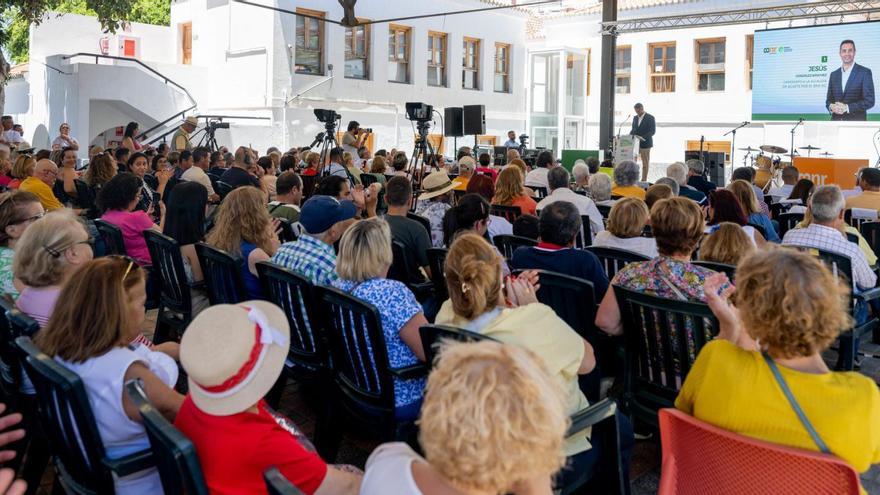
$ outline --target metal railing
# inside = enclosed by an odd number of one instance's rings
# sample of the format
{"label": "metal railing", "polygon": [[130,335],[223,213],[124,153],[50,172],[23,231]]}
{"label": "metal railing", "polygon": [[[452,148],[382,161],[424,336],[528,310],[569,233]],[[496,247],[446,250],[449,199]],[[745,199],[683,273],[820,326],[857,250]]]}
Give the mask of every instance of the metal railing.
{"label": "metal railing", "polygon": [[[217,119],[221,120],[226,119],[264,120],[272,120],[268,117],[249,116],[219,115],[199,115],[195,118],[202,119]],[[164,139],[168,135],[176,132],[177,128],[176,126],[159,135],[154,137],[144,144],[152,144]],[[193,135],[197,133],[194,131]]]}

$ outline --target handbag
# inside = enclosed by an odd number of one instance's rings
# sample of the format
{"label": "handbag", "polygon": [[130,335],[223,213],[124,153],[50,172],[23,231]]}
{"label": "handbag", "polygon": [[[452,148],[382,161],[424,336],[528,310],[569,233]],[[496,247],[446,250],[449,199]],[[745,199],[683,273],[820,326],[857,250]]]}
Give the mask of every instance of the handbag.
{"label": "handbag", "polygon": [[810,422],[794,397],[790,389],[781,374],[776,364],[767,353],[762,353],[764,359],[767,363],[787,400],[797,415],[801,423],[807,431],[810,436],[821,452],[827,454],[832,454],[830,450],[818,434]]}

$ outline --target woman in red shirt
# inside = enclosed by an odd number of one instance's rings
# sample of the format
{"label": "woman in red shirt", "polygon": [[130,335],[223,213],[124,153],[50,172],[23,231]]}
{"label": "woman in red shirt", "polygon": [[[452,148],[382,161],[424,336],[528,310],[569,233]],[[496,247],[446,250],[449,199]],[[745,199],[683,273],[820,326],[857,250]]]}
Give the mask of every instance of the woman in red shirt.
{"label": "woman in red shirt", "polygon": [[537,203],[531,198],[524,194],[524,185],[522,175],[518,168],[507,166],[499,175],[496,185],[495,195],[491,203],[504,206],[519,206],[522,214],[535,215]]}
{"label": "woman in red shirt", "polygon": [[188,375],[189,391],[175,419],[175,424],[195,445],[207,485],[212,494],[267,494],[262,472],[273,466],[304,493],[358,494],[362,475],[327,465],[311,447],[293,423],[270,409],[263,400],[280,375],[288,352],[290,331],[286,317],[279,307],[265,301],[248,301],[237,305],[215,305],[201,312],[188,327],[181,341],[180,360]]}

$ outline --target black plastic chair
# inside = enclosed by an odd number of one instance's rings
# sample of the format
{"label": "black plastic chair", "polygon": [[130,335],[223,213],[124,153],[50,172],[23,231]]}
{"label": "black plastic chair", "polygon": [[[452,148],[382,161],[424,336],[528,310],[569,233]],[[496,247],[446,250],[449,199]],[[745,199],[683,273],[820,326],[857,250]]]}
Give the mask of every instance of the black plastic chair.
{"label": "black plastic chair", "polygon": [[398,420],[395,416],[394,378],[405,380],[420,378],[426,376],[426,366],[419,364],[395,369],[390,367],[384,333],[379,312],[374,306],[347,293],[331,287],[321,286],[315,288],[330,314],[327,335],[333,365],[334,389],[335,395],[326,414],[321,416],[316,427],[315,445],[322,458],[330,462],[335,460],[341,438],[341,426],[348,418],[361,426],[361,431],[371,431],[376,433],[381,441],[403,441],[411,437],[414,432],[413,422]]}
{"label": "black plastic chair", "polygon": [[430,221],[429,219],[425,217],[412,212],[408,212],[406,216],[410,219],[419,222],[425,229],[430,240],[432,232]]}
{"label": "black plastic chair", "polygon": [[[192,304],[191,287],[187,279],[182,255],[178,241],[153,230],[147,230],[143,232],[153,264],[151,271],[161,279],[161,289],[155,331],[153,341],[158,344],[168,340],[176,340],[181,335],[192,319]],[[169,329],[174,330],[176,335],[169,335]]]}
{"label": "black plastic chair", "polygon": [[[855,341],[869,333],[873,333],[873,339],[874,343],[880,343],[880,320],[870,316],[866,322],[856,325],[848,331],[841,333],[838,338],[841,368],[846,371],[852,371],[855,367],[855,358],[859,351]],[[825,250],[804,246],[791,245],[791,246],[819,257],[822,262],[826,264],[831,271],[850,287],[853,287],[852,262],[848,256]],[[856,293],[854,290],[851,296],[852,301],[850,307],[854,317],[858,303],[867,304],[880,298],[880,288],[876,287]]]}
{"label": "black plastic chair", "polygon": [[618,405],[611,398],[607,398],[571,415],[571,422],[566,437],[572,436],[592,426],[591,441],[594,445],[600,442],[603,447],[599,458],[592,472],[584,472],[576,479],[571,481],[569,485],[559,488],[562,495],[570,495],[574,493],[600,493],[604,495],[622,495],[630,493],[630,482],[623,470],[623,464],[620,446],[620,428],[617,413]]}
{"label": "black plastic chair", "polygon": [[52,451],[57,483],[69,494],[107,494],[114,493],[113,475],[126,476],[154,466],[153,453],[148,449],[119,458],[111,459],[107,457],[82,380],[76,375],[39,350],[28,337],[18,337],[15,344],[26,354],[25,367],[36,389],[41,423],[47,437]]}
{"label": "black plastic chair", "polygon": [[522,215],[521,207],[517,206],[507,206],[492,204],[490,207],[490,214],[504,218],[512,224],[516,219]]}
{"label": "black plastic chair", "polygon": [[378,177],[369,173],[361,173],[359,177],[362,185],[366,188],[370,186],[370,185],[379,181]]}
{"label": "black plastic chair", "polygon": [[547,197],[548,195],[548,191],[546,187],[538,186],[527,186],[535,192],[534,197],[537,199],[542,199]]}
{"label": "black plastic chair", "polygon": [[434,293],[436,298],[441,301],[448,299],[448,292],[445,280],[445,261],[448,250],[444,248],[428,248],[427,254],[429,265],[431,272],[431,281],[433,285]]}
{"label": "black plastic chair", "polygon": [[221,200],[226,198],[225,197],[236,188],[234,186],[228,183],[222,181],[218,179],[216,182],[216,188],[215,192],[220,196]]}
{"label": "black plastic chair", "polygon": [[294,231],[291,221],[283,218],[276,218],[279,222],[280,233],[279,234],[279,239],[281,243],[293,242],[297,240],[298,237]]}
{"label": "black plastic chair", "polygon": [[200,241],[195,247],[203,273],[209,299],[211,305],[222,304],[236,304],[248,299],[241,273],[242,258],[231,254]]}
{"label": "black plastic chair", "polygon": [[880,256],[880,221],[876,222],[866,222],[861,224],[860,228],[860,232],[872,249],[875,254],[876,255]]}
{"label": "black plastic chair", "polygon": [[804,220],[804,213],[783,213],[778,216],[777,220],[779,224],[779,234],[780,238],[784,237],[786,232],[795,228],[798,224]]}
{"label": "black plastic chair", "polygon": [[611,280],[617,272],[629,263],[648,261],[649,258],[639,253],[621,249],[606,247],[590,246],[584,249],[590,251],[598,257],[605,270],[608,279]]}
{"label": "black plastic chair", "polygon": [[493,238],[493,242],[506,260],[510,260],[512,257],[516,249],[522,246],[532,247],[537,246],[538,242],[537,240],[521,236],[509,235],[504,234],[502,235],[497,235]]}
{"label": "black plastic chair", "polygon": [[122,232],[120,228],[113,224],[103,219],[97,219],[93,221],[99,233],[104,242],[105,250],[105,254],[127,255]]}
{"label": "black plastic chair", "polygon": [[433,283],[425,279],[415,260],[407,249],[399,241],[392,241],[392,249],[393,261],[391,266],[388,271],[387,278],[399,281],[405,284],[416,296],[420,302],[430,297],[433,287]]}
{"label": "black plastic chair", "polygon": [[167,494],[208,495],[208,490],[194,445],[185,435],[176,428],[156,409],[150,403],[143,389],[140,380],[133,380],[126,383],[126,393],[139,411],[154,454],[153,458],[158,469],[164,492]]}
{"label": "black plastic chair", "polygon": [[14,409],[21,386],[21,361],[20,354],[15,346],[14,341],[18,336],[12,326],[7,315],[17,310],[13,302],[4,297],[0,297],[0,383],[5,401],[14,403],[6,405]]}
{"label": "black plastic chair", "polygon": [[430,369],[438,355],[438,346],[442,340],[451,340],[459,342],[475,342],[485,340],[496,341],[496,339],[474,332],[451,326],[441,325],[424,325],[419,328],[420,339],[425,353],[425,361]]}
{"label": "black plastic chair", "polygon": [[[660,408],[672,407],[679,390],[702,347],[718,333],[718,321],[705,303],[665,299],[613,285],[623,321],[626,363],[624,373],[624,405],[630,414],[651,425],[658,426],[657,414]],[[689,325],[692,331],[686,330]]]}
{"label": "black plastic chair", "polygon": [[299,489],[283,476],[276,467],[272,467],[264,472],[263,476],[267,489],[269,495],[305,495]]}
{"label": "black plastic chair", "polygon": [[[536,270],[539,275],[540,288],[536,294],[538,301],[552,308],[554,312],[582,337],[592,343],[596,341],[598,335],[595,325],[596,313],[599,306],[595,296],[595,290],[592,282],[576,277],[560,273],[544,270]],[[514,274],[519,275],[524,270],[516,270]]]}
{"label": "black plastic chair", "polygon": [[581,215],[582,223],[581,228],[578,234],[575,238],[575,248],[582,249],[592,245],[592,232],[591,228],[590,217],[586,215]]}
{"label": "black plastic chair", "polygon": [[608,205],[604,205],[596,204],[596,206],[603,218],[607,220],[610,214],[611,209],[612,207]]}
{"label": "black plastic chair", "polygon": [[849,225],[859,230],[860,230],[862,224],[870,222],[878,221],[878,218],[876,216],[876,211],[873,218],[859,217],[853,217],[853,208],[847,208],[844,212],[844,221]]}
{"label": "black plastic chair", "polygon": [[729,280],[733,281],[735,274],[736,266],[727,264],[709,261],[691,261],[691,264],[709,269],[714,271],[723,273],[727,274]]}

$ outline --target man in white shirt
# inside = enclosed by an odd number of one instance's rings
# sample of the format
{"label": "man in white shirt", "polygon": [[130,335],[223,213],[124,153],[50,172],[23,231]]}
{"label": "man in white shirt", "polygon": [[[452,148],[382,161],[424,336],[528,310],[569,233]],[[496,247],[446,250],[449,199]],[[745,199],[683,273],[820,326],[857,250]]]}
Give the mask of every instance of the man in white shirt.
{"label": "man in white shirt", "polygon": [[207,148],[199,147],[192,152],[192,166],[185,169],[180,178],[182,180],[196,182],[202,185],[207,189],[210,202],[215,202],[220,200],[219,195],[215,193],[210,178],[205,171],[210,167],[210,152]]}
{"label": "man in white shirt", "polygon": [[785,199],[788,199],[799,178],[799,170],[795,167],[790,165],[782,168],[781,176],[784,184],[780,187],[775,187],[771,188],[767,195],[772,197],[771,202],[775,203]]}
{"label": "man in white shirt", "polygon": [[507,132],[508,140],[503,144],[507,148],[519,148],[520,144],[516,139],[516,135],[515,131],[511,130]]}
{"label": "man in white shirt", "polygon": [[13,129],[14,124],[13,117],[8,115],[1,118],[0,121],[3,131],[1,136],[0,134],[0,142],[7,144],[14,148],[23,142],[21,134]]}
{"label": "man in white shirt", "polygon": [[541,187],[549,190],[548,178],[547,180],[549,170],[557,166],[555,160],[551,151],[542,151],[536,159],[535,168],[526,175],[525,180],[525,187]]}
{"label": "man in white shirt", "polygon": [[570,180],[570,176],[567,170],[562,167],[555,167],[548,172],[548,181],[550,193],[547,197],[543,199],[537,204],[536,209],[539,211],[548,205],[560,201],[565,201],[573,204],[578,210],[580,215],[589,217],[591,230],[594,235],[604,230],[604,226],[603,217],[592,200],[583,195],[578,194],[574,192],[569,188]]}
{"label": "man in white shirt", "polygon": [[348,171],[343,164],[343,156],[344,150],[340,147],[331,149],[329,158],[330,162],[326,169],[319,174],[323,176],[325,175],[338,176],[346,179],[352,182]]}

